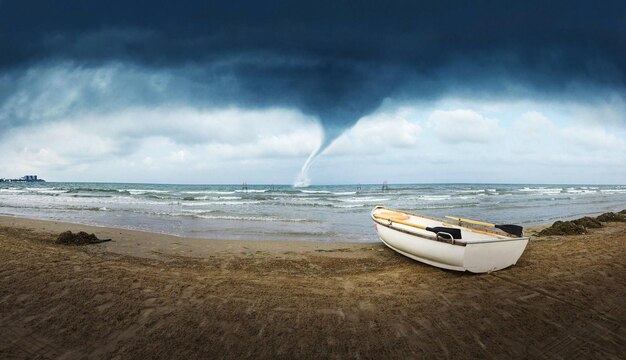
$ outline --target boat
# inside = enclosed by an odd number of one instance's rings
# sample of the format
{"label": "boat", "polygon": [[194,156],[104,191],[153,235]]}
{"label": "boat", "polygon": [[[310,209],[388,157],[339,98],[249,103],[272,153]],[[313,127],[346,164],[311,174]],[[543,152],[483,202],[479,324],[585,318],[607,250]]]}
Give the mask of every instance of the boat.
{"label": "boat", "polygon": [[[524,236],[522,227],[515,225],[496,226],[492,224],[459,218],[451,222],[398,210],[389,209],[382,206],[377,206],[372,210],[371,215],[377,233],[383,243],[391,249],[403,255],[426,264],[449,270],[477,273],[491,272],[507,268],[517,263],[524,251],[529,241],[529,237]],[[507,229],[516,227],[520,231],[511,231],[517,234],[511,234],[498,229],[500,227]],[[493,229],[477,225],[493,225]]]}

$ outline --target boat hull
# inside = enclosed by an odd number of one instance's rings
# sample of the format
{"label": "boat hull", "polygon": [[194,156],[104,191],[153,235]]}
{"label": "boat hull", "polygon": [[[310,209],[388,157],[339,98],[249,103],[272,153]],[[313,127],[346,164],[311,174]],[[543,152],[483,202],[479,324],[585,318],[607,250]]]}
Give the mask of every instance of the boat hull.
{"label": "boat hull", "polygon": [[394,228],[393,224],[386,224],[374,219],[376,230],[381,241],[389,248],[403,255],[426,264],[449,270],[460,271],[468,271],[474,273],[482,273],[500,270],[515,265],[523,253],[529,241],[528,237],[520,238],[495,239],[491,241],[483,241],[474,243],[458,241],[442,241],[436,237],[431,237],[409,231],[404,227]]}

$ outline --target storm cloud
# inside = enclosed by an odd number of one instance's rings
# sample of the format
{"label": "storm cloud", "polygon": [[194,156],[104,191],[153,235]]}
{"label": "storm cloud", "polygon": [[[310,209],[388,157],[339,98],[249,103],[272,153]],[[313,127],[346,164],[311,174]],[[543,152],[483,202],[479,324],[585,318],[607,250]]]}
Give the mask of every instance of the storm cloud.
{"label": "storm cloud", "polygon": [[[386,101],[429,101],[446,94],[516,98],[574,98],[586,101],[626,92],[626,5],[623,1],[581,2],[557,1],[529,1],[513,3],[498,1],[446,1],[424,2],[322,1],[309,2],[265,1],[184,1],[175,3],[160,1],[25,1],[0,1],[0,106],[4,109],[0,133],[28,123],[53,120],[56,115],[50,111],[20,110],[20,101],[14,97],[16,89],[25,91],[22,97],[40,98],[43,92],[54,98],[54,88],[40,78],[38,70],[68,71],[66,81],[71,87],[72,77],[89,76],[88,87],[76,79],[77,94],[57,111],[63,113],[88,109],[105,112],[140,105],[184,104],[199,108],[236,106],[250,109],[279,107],[296,109],[319,120],[326,136],[312,158],[358,121],[381,106]],[[111,84],[105,91],[97,86],[97,76]],[[114,70],[124,68],[122,76]]]}

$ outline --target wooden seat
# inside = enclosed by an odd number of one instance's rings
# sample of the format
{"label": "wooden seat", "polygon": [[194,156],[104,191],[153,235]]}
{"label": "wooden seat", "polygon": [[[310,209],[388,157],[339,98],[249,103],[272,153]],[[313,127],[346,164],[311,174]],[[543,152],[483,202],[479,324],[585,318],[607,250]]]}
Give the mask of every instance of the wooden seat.
{"label": "wooden seat", "polygon": [[410,218],[407,214],[391,211],[381,211],[377,213],[377,217],[388,219],[392,221],[405,221],[409,219]]}

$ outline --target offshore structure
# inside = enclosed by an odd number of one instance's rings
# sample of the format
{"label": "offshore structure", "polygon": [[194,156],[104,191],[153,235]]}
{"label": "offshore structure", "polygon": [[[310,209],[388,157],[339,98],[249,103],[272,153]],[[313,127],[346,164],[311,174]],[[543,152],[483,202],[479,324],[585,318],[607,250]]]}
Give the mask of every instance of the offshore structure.
{"label": "offshore structure", "polygon": [[45,180],[41,179],[39,179],[37,175],[26,175],[18,179],[10,179],[0,178],[0,182],[45,182]]}

